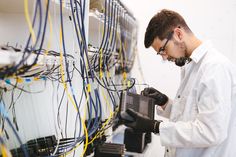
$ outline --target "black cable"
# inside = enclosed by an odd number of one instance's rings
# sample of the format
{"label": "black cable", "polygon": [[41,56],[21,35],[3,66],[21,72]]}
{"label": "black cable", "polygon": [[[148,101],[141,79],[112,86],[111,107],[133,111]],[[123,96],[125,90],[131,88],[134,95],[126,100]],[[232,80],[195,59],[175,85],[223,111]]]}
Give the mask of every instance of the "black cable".
{"label": "black cable", "polygon": [[135,84],[135,79],[133,78],[130,79],[133,80],[133,84],[129,87],[119,90],[112,89],[108,88],[100,82],[100,81],[95,75],[95,78],[98,84],[100,85],[104,88],[110,91],[119,92],[125,91],[131,89]]}
{"label": "black cable", "polygon": [[[104,46],[104,49],[110,50],[106,53],[110,53],[111,51],[110,47],[111,43],[110,39],[112,32],[111,34],[112,28],[112,26],[114,31],[113,23],[114,21],[113,22],[114,16],[113,17],[114,11],[114,1],[112,0],[112,2],[109,0],[109,4],[107,5],[109,5],[108,20],[108,33],[107,37],[108,35],[107,39],[108,39]],[[104,58],[103,63],[105,60]]]}
{"label": "black cable", "polygon": [[[115,109],[116,105],[116,103],[113,95],[112,92],[107,89],[106,89],[109,96],[113,105],[113,111]],[[104,80],[105,79],[102,79],[104,84],[106,84]]]}
{"label": "black cable", "polygon": [[[28,46],[31,39],[31,34],[30,34],[25,47],[21,61],[15,66],[11,67],[5,66],[7,67],[2,68],[0,71],[0,78],[3,79],[8,76],[10,76],[15,73],[16,73],[16,72],[19,67],[30,55],[29,53],[28,55],[25,59],[25,54],[31,51],[28,51]],[[38,9],[38,7],[39,3],[37,3],[41,1],[37,0],[35,7],[34,15],[33,19],[33,23],[32,26],[34,27],[35,22]],[[40,31],[41,30],[38,30],[38,35]],[[41,17],[41,14],[40,15]]]}
{"label": "black cable", "polygon": [[[105,0],[105,6],[104,21],[104,27],[103,31],[104,29],[103,35],[102,42],[100,46],[98,51],[99,53],[98,63],[98,67],[99,71],[101,70],[100,63],[102,62],[100,57],[100,53],[103,53],[103,51],[101,50],[105,49],[105,46],[109,39],[107,38],[109,38],[108,35],[109,31],[108,33],[110,23],[109,23],[110,7],[110,0],[108,0],[108,4],[107,5],[107,0]],[[108,20],[105,19],[108,18]],[[107,26],[108,28],[105,27]]]}
{"label": "black cable", "polygon": [[[39,50],[41,50],[44,42],[45,32],[46,34],[47,23],[49,8],[50,0],[47,1],[46,13],[45,18],[43,31],[42,36],[41,42],[39,48]],[[33,63],[29,65],[24,65],[26,66],[24,71],[17,73],[17,75],[20,75],[24,73],[37,63],[40,52],[39,54],[38,52]],[[41,2],[39,2],[40,5],[39,5],[41,9]],[[40,15],[40,19],[42,18]]]}

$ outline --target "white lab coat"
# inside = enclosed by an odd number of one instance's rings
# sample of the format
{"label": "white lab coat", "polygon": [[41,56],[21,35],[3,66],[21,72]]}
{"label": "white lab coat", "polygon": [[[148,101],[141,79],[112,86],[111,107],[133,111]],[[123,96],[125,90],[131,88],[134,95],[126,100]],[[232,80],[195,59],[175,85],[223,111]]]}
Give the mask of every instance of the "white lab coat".
{"label": "white lab coat", "polygon": [[183,67],[181,71],[181,82],[175,98],[172,104],[170,102],[164,111],[158,108],[158,114],[166,117],[170,119],[169,121],[165,121],[160,124],[160,134],[161,144],[166,147],[165,157],[236,157],[236,77],[236,68],[228,59],[221,54],[208,42],[202,44],[194,50],[191,56],[192,60],[191,62]]}

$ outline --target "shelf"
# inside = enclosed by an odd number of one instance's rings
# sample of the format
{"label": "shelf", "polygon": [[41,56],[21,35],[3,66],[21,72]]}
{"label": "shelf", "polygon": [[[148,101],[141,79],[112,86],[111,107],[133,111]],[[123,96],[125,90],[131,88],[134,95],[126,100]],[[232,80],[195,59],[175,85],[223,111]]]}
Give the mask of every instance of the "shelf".
{"label": "shelf", "polygon": [[[0,3],[0,13],[24,13],[24,0],[1,0]],[[60,0],[50,0],[50,10],[52,10],[56,9],[56,12],[59,13],[60,7]],[[29,13],[32,13],[34,11],[35,5],[36,0],[28,0],[28,7]],[[69,0],[64,0],[64,9],[65,7],[63,14],[67,14],[70,13],[70,5]],[[43,2],[42,5],[44,9],[46,6],[45,2],[47,1],[41,1]]]}
{"label": "shelf", "polygon": [[[100,33],[103,29],[104,25],[104,14],[99,12],[95,10],[96,11],[90,11],[89,14],[89,30],[90,30],[98,32],[100,31]],[[120,29],[119,27],[120,27],[118,24],[118,34]],[[100,27],[101,30],[99,30],[99,25]],[[115,26],[112,26],[112,30],[113,28]],[[107,25],[107,20],[106,23]]]}
{"label": "shelf", "polygon": [[[96,11],[90,11],[89,14],[89,44],[90,44],[95,47],[99,47],[102,41],[103,32],[104,26],[104,18],[103,13],[101,13],[95,10]],[[120,28],[118,24],[117,29],[118,34],[120,34]],[[112,27],[112,31],[114,28],[115,27]],[[107,25],[107,22],[106,23]]]}
{"label": "shelf", "polygon": [[[40,54],[38,57],[37,63],[35,64],[36,65],[30,68],[29,71],[22,75],[21,76],[33,75],[41,72],[45,72],[45,70],[49,70],[54,67],[56,67],[60,65],[60,56],[48,55]],[[23,52],[16,52],[12,50],[4,50],[0,49],[0,68],[2,68],[6,66],[10,67],[14,65],[16,65],[22,60]],[[31,65],[35,60],[37,56],[36,54],[31,53],[29,57],[24,61],[24,65]],[[75,62],[74,58],[68,56],[68,62],[69,66],[73,65],[74,61]],[[63,60],[64,62],[64,57]]]}

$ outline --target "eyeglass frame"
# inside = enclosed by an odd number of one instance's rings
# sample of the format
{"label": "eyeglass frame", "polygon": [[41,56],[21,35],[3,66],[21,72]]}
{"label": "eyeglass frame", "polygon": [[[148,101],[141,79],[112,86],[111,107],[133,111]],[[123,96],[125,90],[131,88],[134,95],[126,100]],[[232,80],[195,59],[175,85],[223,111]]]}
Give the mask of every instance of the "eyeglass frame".
{"label": "eyeglass frame", "polygon": [[174,32],[172,31],[169,33],[168,34],[166,39],[167,39],[165,43],[161,48],[160,46],[158,53],[157,51],[157,55],[163,55],[165,51],[166,47],[167,44],[170,39],[171,39]]}

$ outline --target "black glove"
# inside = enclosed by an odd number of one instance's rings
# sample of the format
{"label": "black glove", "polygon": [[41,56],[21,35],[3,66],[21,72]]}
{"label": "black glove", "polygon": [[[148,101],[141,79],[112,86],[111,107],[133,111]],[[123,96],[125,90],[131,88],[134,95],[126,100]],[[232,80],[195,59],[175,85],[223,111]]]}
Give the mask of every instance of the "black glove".
{"label": "black glove", "polygon": [[168,100],[168,97],[164,94],[155,89],[151,87],[149,88],[145,88],[141,93],[142,95],[150,97],[155,99],[155,104],[160,105],[158,106],[162,106],[166,104]]}
{"label": "black glove", "polygon": [[145,116],[137,112],[136,112],[132,109],[127,109],[126,111],[133,119],[133,121],[125,121],[124,124],[129,127],[133,128],[135,131],[140,132],[150,132],[159,133],[159,124],[162,123],[156,120],[152,120]]}

